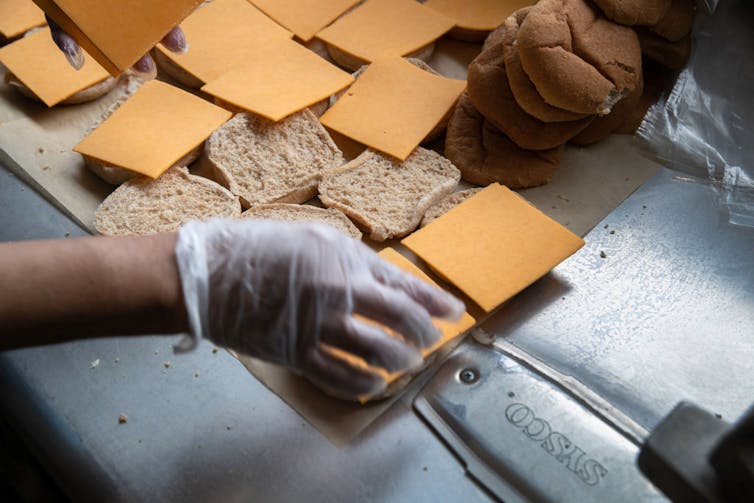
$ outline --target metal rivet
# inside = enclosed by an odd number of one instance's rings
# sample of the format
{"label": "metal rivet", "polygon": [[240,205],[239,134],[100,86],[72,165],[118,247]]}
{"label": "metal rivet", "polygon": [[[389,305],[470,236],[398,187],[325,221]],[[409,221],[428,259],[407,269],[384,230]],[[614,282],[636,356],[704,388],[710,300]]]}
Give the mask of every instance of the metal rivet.
{"label": "metal rivet", "polygon": [[478,379],[479,375],[477,371],[473,369],[464,369],[459,373],[459,377],[461,381],[465,384],[471,384],[475,383]]}

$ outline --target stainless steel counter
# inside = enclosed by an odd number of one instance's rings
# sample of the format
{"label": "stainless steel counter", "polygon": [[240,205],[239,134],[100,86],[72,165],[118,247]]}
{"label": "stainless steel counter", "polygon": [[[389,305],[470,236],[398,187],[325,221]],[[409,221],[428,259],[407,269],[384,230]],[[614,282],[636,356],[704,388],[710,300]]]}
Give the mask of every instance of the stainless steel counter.
{"label": "stainless steel counter", "polygon": [[[494,497],[465,472],[465,466],[411,408],[410,400],[402,400],[346,448],[337,449],[259,382],[230,355],[204,344],[194,353],[178,357],[171,353],[171,338],[146,337],[138,339],[104,339],[0,354],[0,387],[4,412],[25,433],[25,439],[72,498],[118,501],[485,501]],[[637,430],[652,427],[679,399],[693,399],[731,419],[754,398],[754,320],[754,232],[729,226],[715,207],[715,199],[708,186],[675,180],[672,173],[663,170],[586,237],[587,247],[508,304],[483,328],[501,336],[501,347],[515,348],[527,360],[568,378],[560,383],[540,379],[537,384],[569,398],[591,389],[616,407]],[[2,240],[81,235],[83,231],[4,170],[0,170],[0,212],[5,218],[0,234]],[[620,440],[629,471],[635,445],[613,432],[631,425],[599,419],[593,427]],[[574,409],[573,400],[547,399],[547,405],[536,405],[537,414],[558,423],[560,404]],[[620,494],[622,501],[658,497],[644,488],[642,494]],[[516,393],[535,401],[536,389],[517,384]],[[119,413],[128,415],[126,424],[118,424]],[[458,350],[467,352],[474,342],[466,342]],[[531,476],[551,478],[547,470]],[[547,485],[557,495],[557,486]]]}
{"label": "stainless steel counter", "polygon": [[730,421],[736,419],[754,400],[754,229],[730,225],[713,187],[664,170],[623,203],[586,237],[586,247],[551,274],[511,301],[485,328],[503,337],[505,341],[589,387],[645,429],[651,429],[681,400],[690,400]]}

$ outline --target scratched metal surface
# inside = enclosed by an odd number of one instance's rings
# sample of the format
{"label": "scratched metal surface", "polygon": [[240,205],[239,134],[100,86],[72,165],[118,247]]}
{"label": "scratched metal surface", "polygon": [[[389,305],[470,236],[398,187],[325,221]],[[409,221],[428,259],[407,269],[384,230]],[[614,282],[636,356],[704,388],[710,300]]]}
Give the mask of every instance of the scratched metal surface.
{"label": "scratched metal surface", "polygon": [[458,348],[448,359],[415,401],[415,407],[460,457],[471,473],[506,503],[537,502],[655,502],[666,500],[641,474],[635,462],[639,447],[548,379],[501,351],[469,342]]}
{"label": "scratched metal surface", "polygon": [[738,417],[754,399],[754,230],[730,225],[711,185],[676,179],[671,171],[663,170],[621,205],[587,236],[585,248],[509,303],[483,327],[564,374],[574,377],[618,408],[631,419],[649,431],[681,400],[690,400],[730,421]]}

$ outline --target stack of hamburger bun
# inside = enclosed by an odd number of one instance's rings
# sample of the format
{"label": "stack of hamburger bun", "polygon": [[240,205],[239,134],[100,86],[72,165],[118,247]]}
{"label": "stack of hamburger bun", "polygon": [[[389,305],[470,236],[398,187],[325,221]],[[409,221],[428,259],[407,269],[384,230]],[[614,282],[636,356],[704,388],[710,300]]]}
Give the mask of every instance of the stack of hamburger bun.
{"label": "stack of hamburger bun", "polygon": [[[600,0],[593,3],[586,0],[540,0],[536,5],[518,10],[487,38],[480,54],[469,64],[467,92],[460,99],[448,127],[444,154],[462,171],[463,179],[476,184],[502,183],[514,189],[540,185],[550,181],[560,160],[565,144],[590,145],[603,139],[614,132],[630,132],[638,125],[637,112],[648,100],[643,98],[645,87],[642,60],[645,39],[659,38],[671,45],[688,38],[693,20],[693,0],[651,1]],[[647,56],[671,68],[677,68],[679,60],[663,61],[645,49]],[[657,86],[653,84],[650,90],[656,95]],[[669,51],[651,50],[664,55]],[[658,47],[656,43],[648,43],[647,47]],[[674,13],[674,9],[691,15]]]}

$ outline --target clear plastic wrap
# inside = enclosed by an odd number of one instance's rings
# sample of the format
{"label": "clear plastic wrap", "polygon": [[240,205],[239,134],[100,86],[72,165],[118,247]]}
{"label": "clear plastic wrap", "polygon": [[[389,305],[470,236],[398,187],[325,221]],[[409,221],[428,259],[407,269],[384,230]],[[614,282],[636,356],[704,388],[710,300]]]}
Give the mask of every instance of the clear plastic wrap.
{"label": "clear plastic wrap", "polygon": [[713,15],[701,14],[695,27],[692,54],[687,67],[680,73],[671,94],[651,107],[638,131],[639,140],[650,153],[668,167],[707,180],[719,189],[721,201],[729,210],[731,223],[754,227],[754,104],[754,59],[751,54],[754,43],[754,28],[750,25],[754,15],[754,4],[744,0],[727,0],[722,2],[705,2],[705,7],[716,8]]}

